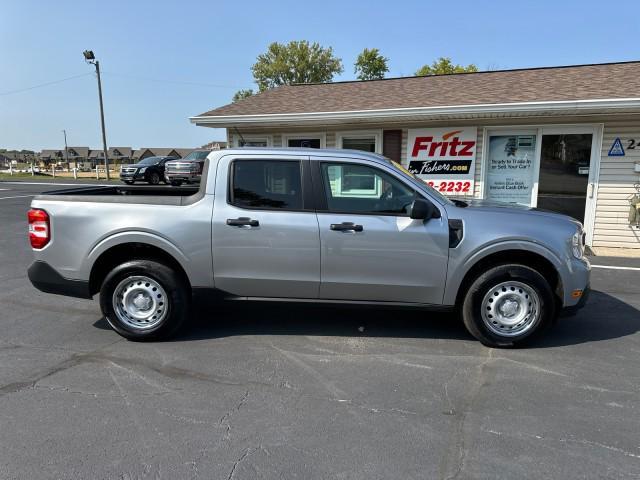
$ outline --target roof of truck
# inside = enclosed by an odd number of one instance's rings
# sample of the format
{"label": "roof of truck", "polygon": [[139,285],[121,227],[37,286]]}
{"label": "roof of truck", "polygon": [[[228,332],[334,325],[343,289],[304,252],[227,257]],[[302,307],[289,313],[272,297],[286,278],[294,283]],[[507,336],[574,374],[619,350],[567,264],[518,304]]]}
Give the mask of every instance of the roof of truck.
{"label": "roof of truck", "polygon": [[319,157],[340,157],[368,159],[388,162],[389,160],[381,154],[349,149],[328,149],[280,147],[238,147],[211,152],[215,155],[221,157],[227,155],[256,155],[261,156],[265,155],[308,156],[313,160]]}

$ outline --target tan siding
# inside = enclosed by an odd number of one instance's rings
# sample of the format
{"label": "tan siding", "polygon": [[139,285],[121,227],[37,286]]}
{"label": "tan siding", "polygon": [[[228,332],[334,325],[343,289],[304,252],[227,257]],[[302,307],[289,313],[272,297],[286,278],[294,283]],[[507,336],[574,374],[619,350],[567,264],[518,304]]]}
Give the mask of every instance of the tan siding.
{"label": "tan siding", "polygon": [[327,131],[326,136],[326,148],[336,148],[336,132],[334,131]]}
{"label": "tan siding", "polygon": [[[605,121],[602,144],[600,172],[598,184],[593,247],[613,247],[640,248],[640,230],[631,228],[628,223],[629,199],[635,191],[633,187],[634,182],[640,180],[640,175],[634,172],[634,162],[640,162],[640,149],[628,149],[626,139],[632,138],[640,140],[640,120],[634,118],[624,119]],[[620,137],[626,152],[624,157],[609,157],[608,152],[616,137]]]}

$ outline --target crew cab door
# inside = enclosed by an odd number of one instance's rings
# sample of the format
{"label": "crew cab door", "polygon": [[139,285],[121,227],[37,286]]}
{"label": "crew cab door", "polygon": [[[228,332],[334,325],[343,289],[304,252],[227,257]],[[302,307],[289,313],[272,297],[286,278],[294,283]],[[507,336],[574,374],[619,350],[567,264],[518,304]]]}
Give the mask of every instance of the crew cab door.
{"label": "crew cab door", "polygon": [[317,298],[320,278],[320,248],[317,218],[309,200],[312,194],[308,157],[282,154],[277,156],[268,155],[252,156],[224,156],[218,163],[212,226],[212,247],[214,282],[216,288],[240,296],[264,297]]}
{"label": "crew cab door", "polygon": [[392,166],[386,167],[378,163],[344,158],[312,161],[314,169],[314,186],[319,197],[318,221],[320,229],[321,253],[321,276],[320,299],[334,299],[442,304],[448,258],[448,229],[445,211],[439,208],[443,216],[426,221],[409,219],[409,208],[417,194],[412,186],[395,173]]}

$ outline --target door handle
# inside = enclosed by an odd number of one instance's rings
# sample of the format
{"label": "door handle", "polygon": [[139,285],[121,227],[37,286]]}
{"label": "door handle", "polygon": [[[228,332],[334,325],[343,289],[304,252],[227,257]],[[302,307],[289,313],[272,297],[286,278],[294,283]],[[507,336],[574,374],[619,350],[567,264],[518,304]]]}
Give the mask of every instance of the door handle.
{"label": "door handle", "polygon": [[357,225],[352,222],[344,222],[339,224],[330,224],[330,228],[332,231],[355,232],[363,232],[363,225]]}
{"label": "door handle", "polygon": [[254,220],[248,217],[239,217],[241,218],[232,219],[228,219],[226,220],[226,224],[230,226],[236,226],[240,227],[242,226],[257,227],[259,226],[259,222],[258,220]]}

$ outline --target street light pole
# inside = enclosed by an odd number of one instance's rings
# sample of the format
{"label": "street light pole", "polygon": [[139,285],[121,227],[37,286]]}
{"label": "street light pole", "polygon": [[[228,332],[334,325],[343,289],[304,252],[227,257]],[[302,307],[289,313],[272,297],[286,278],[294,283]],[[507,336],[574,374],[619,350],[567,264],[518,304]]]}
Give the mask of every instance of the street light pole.
{"label": "street light pole", "polygon": [[83,52],[86,62],[94,65],[96,70],[98,85],[99,100],[100,110],[101,124],[103,147],[103,151],[106,175],[106,179],[109,180],[110,179],[109,170],[106,138],[104,117],[103,104],[101,81],[99,62],[96,60],[93,52],[89,50]]}

